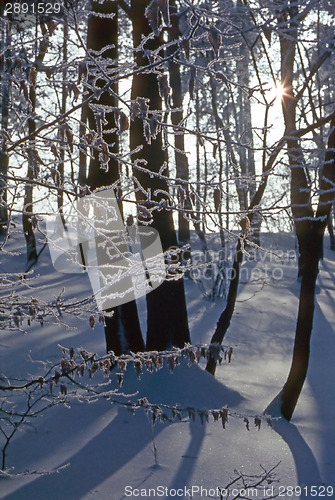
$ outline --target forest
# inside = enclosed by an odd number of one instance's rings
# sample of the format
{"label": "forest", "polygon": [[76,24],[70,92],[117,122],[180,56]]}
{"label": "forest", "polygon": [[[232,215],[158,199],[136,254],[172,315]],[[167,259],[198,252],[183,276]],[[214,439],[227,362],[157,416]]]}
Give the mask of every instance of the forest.
{"label": "forest", "polygon": [[[1,110],[0,145],[0,388],[1,392],[0,425],[2,498],[123,498],[134,496],[198,498],[291,498],[334,497],[335,438],[329,438],[335,413],[332,356],[334,349],[334,273],[335,99],[333,66],[335,62],[335,10],[331,0],[150,0],[14,0],[1,2],[0,81]],[[224,450],[215,444],[227,438]]]}

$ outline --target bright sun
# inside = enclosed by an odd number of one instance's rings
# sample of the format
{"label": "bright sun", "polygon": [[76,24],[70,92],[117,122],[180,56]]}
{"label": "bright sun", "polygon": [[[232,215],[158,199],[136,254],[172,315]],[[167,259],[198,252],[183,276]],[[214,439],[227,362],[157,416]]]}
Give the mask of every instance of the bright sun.
{"label": "bright sun", "polygon": [[285,87],[278,81],[277,81],[275,86],[273,90],[274,90],[275,98],[279,100],[281,100],[283,97],[285,93]]}

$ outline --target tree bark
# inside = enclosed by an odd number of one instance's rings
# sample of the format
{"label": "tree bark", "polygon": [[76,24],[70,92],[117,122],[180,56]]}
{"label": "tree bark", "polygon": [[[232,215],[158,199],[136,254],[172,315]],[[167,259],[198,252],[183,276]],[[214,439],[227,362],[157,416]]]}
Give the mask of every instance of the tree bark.
{"label": "tree bark", "polygon": [[[32,182],[28,182],[25,187],[23,214],[22,218],[23,224],[23,229],[26,241],[27,253],[27,271],[36,263],[38,259],[34,229],[34,209],[33,211],[34,198],[33,193],[34,187]],[[49,34],[45,25],[40,22],[40,27],[43,37],[40,42],[37,54],[36,54],[34,63],[30,69],[29,76],[30,83],[29,92],[29,99],[30,113],[27,121],[28,127],[29,135],[33,135],[37,129],[35,115],[37,101],[36,100],[36,82],[38,69],[43,62],[49,45]],[[28,146],[28,159],[27,180],[32,181],[38,178],[41,161],[35,146],[35,139],[30,139]],[[38,26],[36,23],[36,36],[38,31]]]}
{"label": "tree bark", "polygon": [[[211,339],[211,343],[217,343],[221,344],[230,325],[230,323],[235,307],[239,282],[240,270],[243,260],[243,237],[245,234],[239,237],[235,254],[232,274],[230,282],[226,305],[226,306],[221,315],[217,324],[216,329]],[[253,208],[259,205],[261,201],[267,185],[268,179],[268,175],[273,166],[281,147],[279,142],[277,149],[273,151],[264,168],[262,179],[252,199],[248,208],[248,214],[249,223],[252,224],[254,213]],[[216,366],[216,362],[214,357],[210,355],[207,362],[206,370],[213,375],[215,375]]]}
{"label": "tree bark", "polygon": [[[102,3],[92,1],[92,13],[89,20],[87,45],[92,54],[97,53],[104,48],[109,47],[101,56],[104,60],[100,61],[100,66],[105,70],[117,64],[118,52],[118,11],[117,2],[107,0]],[[136,352],[145,350],[137,309],[136,300],[127,303],[108,310],[105,319],[105,328],[106,348],[107,352],[113,351],[118,355],[130,351]],[[101,132],[101,139],[107,144],[108,148],[113,148],[113,152],[116,156],[118,151],[119,139],[117,132],[104,132],[116,128],[114,112],[109,109],[118,107],[118,102],[116,97],[118,89],[116,84],[111,84],[111,91],[107,90],[101,94],[98,102],[92,102],[93,107],[97,105],[105,108],[104,117],[106,121]],[[119,181],[119,166],[115,156],[110,157],[107,168],[100,161],[100,151],[96,149],[90,160],[88,177],[87,181],[90,188],[94,189],[105,186],[110,186]],[[89,106],[87,113],[90,130],[97,131],[97,116]],[[101,73],[94,83],[95,88],[102,88],[106,85],[108,76]],[[104,248],[100,248],[97,240],[97,251],[98,261],[100,265],[106,264],[106,256]],[[122,206],[119,202],[119,208],[122,215]],[[129,277],[129,286],[132,286],[130,275]],[[92,69],[94,73],[99,64]]]}
{"label": "tree bark", "polygon": [[[133,102],[138,98],[148,99],[150,110],[146,116],[135,116],[131,124],[131,136],[130,143],[132,152],[140,146],[141,150],[132,155],[133,163],[145,161],[145,167],[154,174],[151,176],[139,169],[134,168],[133,172],[141,188],[137,193],[137,202],[145,208],[150,192],[152,201],[159,203],[169,203],[169,187],[165,178],[158,173],[166,160],[166,153],[163,149],[162,134],[158,129],[150,138],[145,139],[143,133],[143,126],[147,126],[150,119],[154,120],[162,107],[157,78],[157,74],[147,71],[136,73],[133,78],[132,91],[131,97]],[[181,347],[190,340],[183,280],[181,275],[177,281],[170,276],[157,288],[147,295],[147,350],[163,350],[173,346]],[[178,244],[171,211],[164,208],[152,212],[152,225],[158,232],[161,239],[163,251],[168,251],[171,247],[176,248]],[[145,0],[137,0],[132,2],[131,17],[133,28],[133,41],[134,49],[138,49],[142,41],[142,37],[150,35],[152,31],[145,16],[145,9],[149,3]],[[147,66],[149,61],[141,50],[135,52],[135,60],[137,69]],[[158,49],[163,42],[158,35],[144,43],[147,51]],[[168,175],[165,169],[164,175]]]}
{"label": "tree bark", "polygon": [[[171,122],[176,127],[181,124],[183,117],[183,98],[181,77],[180,70],[180,65],[171,59],[169,62],[169,68],[170,84],[172,91],[172,101],[174,109],[171,114]],[[175,151],[176,177],[186,183],[180,182],[180,186],[188,194],[189,167],[187,155],[185,153],[185,134],[181,131],[175,131],[174,141]],[[178,25],[179,19],[177,15],[177,9],[175,0],[170,0],[171,18],[171,26],[168,31],[169,43],[177,42],[180,34]],[[181,210],[178,214],[178,239],[180,243],[184,245],[190,243],[190,232],[189,221],[184,215]],[[176,48],[176,44],[172,44],[166,53],[172,55]]]}
{"label": "tree bark", "polygon": [[[211,339],[211,344],[216,343],[221,344],[226,333],[230,325],[231,320],[235,307],[239,282],[240,270],[243,259],[243,243],[242,238],[239,238],[235,254],[230,283],[227,299],[226,306],[217,323],[216,329]],[[206,370],[213,375],[215,375],[216,367],[216,359],[211,355],[209,355],[206,367]]]}
{"label": "tree bark", "polygon": [[304,257],[303,261],[304,265],[301,269],[301,283],[298,315],[292,361],[288,377],[281,394],[281,413],[290,422],[306,378],[309,363],[310,351],[310,341],[313,327],[315,292],[315,288],[318,272],[318,266],[322,255],[323,239],[325,230],[334,199],[333,187],[335,180],[335,119],[331,123],[331,128],[321,182],[319,201],[315,219],[306,221],[306,233],[300,240],[300,252]]}
{"label": "tree bark", "polygon": [[335,158],[334,147],[335,143],[334,116],[331,122],[331,129],[324,164],[321,170],[322,174],[318,206],[315,216],[311,202],[311,193],[305,168],[302,148],[296,136],[296,107],[298,96],[294,95],[293,86],[295,50],[296,49],[298,28],[298,4],[289,8],[284,4],[278,16],[278,21],[281,28],[280,42],[281,50],[281,83],[285,90],[282,100],[283,114],[286,130],[288,155],[291,175],[291,207],[299,248],[299,276],[301,280],[298,315],[295,336],[294,347],[291,365],[287,380],[281,392],[269,406],[267,410],[271,411],[274,404],[279,399],[281,413],[289,421],[291,419],[306,378],[309,363],[310,351],[310,341],[313,327],[315,292],[319,261],[322,255],[324,233],[334,199],[333,187],[335,178]]}
{"label": "tree bark", "polygon": [[[0,52],[3,56],[0,62],[0,69],[1,101],[1,129],[6,132],[8,125],[9,110],[10,100],[10,91],[11,79],[8,61],[10,61],[10,46],[11,42],[10,23],[3,23],[1,27],[2,32],[1,35]],[[8,222],[7,193],[7,182],[6,178],[8,171],[8,155],[6,151],[6,140],[4,136],[1,137],[0,152],[0,234],[4,231],[7,226]]]}

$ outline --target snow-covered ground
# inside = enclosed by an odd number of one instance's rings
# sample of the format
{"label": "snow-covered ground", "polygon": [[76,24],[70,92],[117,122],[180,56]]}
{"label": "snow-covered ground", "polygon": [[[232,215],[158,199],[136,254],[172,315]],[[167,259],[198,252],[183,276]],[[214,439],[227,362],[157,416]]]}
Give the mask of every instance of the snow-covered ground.
{"label": "snow-covered ground", "polygon": [[[0,483],[0,498],[20,500],[40,500],[119,499],[140,497],[200,499],[215,498],[233,498],[238,493],[247,498],[268,498],[279,493],[279,498],[333,498],[335,485],[335,368],[334,289],[335,256],[325,244],[325,257],[319,274],[310,364],[308,376],[291,423],[276,419],[270,427],[263,419],[260,429],[254,425],[254,417],[259,416],[280,390],[286,378],[290,366],[298,302],[299,285],[296,279],[296,261],[294,257],[294,238],[286,234],[263,235],[263,245],[274,252],[261,255],[257,262],[247,257],[243,269],[235,313],[224,344],[233,347],[232,363],[222,362],[214,378],[204,370],[204,361],[189,367],[182,361],[171,374],[167,367],[153,373],[144,372],[139,381],[133,368],[127,369],[122,387],[123,394],[136,394],[135,399],[145,397],[152,403],[204,409],[218,409],[228,406],[229,418],[225,429],[211,417],[202,423],[197,414],[194,421],[176,419],[171,423],[152,422],[151,416],[140,409],[134,415],[126,408],[102,399],[90,404],[72,403],[71,408],[59,405],[45,412],[16,434],[7,450],[7,466],[11,474],[2,476]],[[89,351],[105,354],[103,325],[97,323],[91,330],[84,312],[82,321],[64,318],[73,329],[60,325],[32,323],[26,334],[10,331],[1,332],[1,372],[10,377],[23,377],[30,373],[37,373],[43,365],[31,361],[60,359],[61,355],[59,344],[67,347],[83,347]],[[89,286],[88,280],[82,275],[62,275],[52,269],[47,248],[34,272],[39,278],[24,292],[28,298],[55,296],[65,287],[64,296],[83,297]],[[186,285],[192,344],[209,342],[224,303],[222,298],[212,302],[203,296],[198,285],[188,279]],[[259,476],[275,467],[275,477],[264,482],[257,491],[237,482],[226,488],[239,474]],[[23,255],[3,255],[0,273],[10,270],[21,273],[24,269]],[[255,477],[248,479],[250,486],[259,480]],[[250,424],[248,431],[244,417],[248,417]]]}

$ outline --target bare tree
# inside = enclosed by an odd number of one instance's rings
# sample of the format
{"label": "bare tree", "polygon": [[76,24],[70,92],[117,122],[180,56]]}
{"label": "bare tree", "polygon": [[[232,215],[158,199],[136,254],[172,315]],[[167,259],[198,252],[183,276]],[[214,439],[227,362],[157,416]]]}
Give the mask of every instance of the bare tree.
{"label": "bare tree", "polygon": [[[10,105],[10,89],[11,81],[10,74],[11,28],[9,24],[2,21],[0,21],[1,36],[0,53],[0,73],[1,95],[1,130],[0,163],[0,184],[1,188],[0,195],[0,231],[3,232],[8,223],[7,196],[7,184],[6,179],[8,171],[8,156],[6,152],[6,138],[5,134],[8,126],[8,117]],[[3,12],[3,8],[1,5],[1,15]]]}
{"label": "bare tree", "polygon": [[[153,33],[148,21],[149,14],[151,16],[149,3],[145,0],[140,0],[132,3],[131,14],[136,69],[142,71],[136,71],[133,77],[131,98],[134,114],[130,130],[131,137],[130,144],[132,153],[132,160],[135,166],[134,175],[139,186],[136,193],[138,204],[148,210],[152,200],[160,207],[147,215],[152,218],[152,226],[159,232],[162,243],[163,251],[167,251],[171,248],[176,248],[178,244],[171,211],[166,208],[170,205],[169,184],[159,173],[165,170],[166,160],[166,152],[163,148],[162,135],[159,124],[162,107],[162,99],[159,92],[159,79],[164,78],[164,64],[160,67],[159,62],[165,55],[161,53],[162,43],[159,33]],[[161,286],[147,295],[147,305],[148,309],[147,320],[148,325],[147,334],[147,348],[161,350],[173,345],[181,346],[190,341],[183,281],[181,274],[177,276],[171,275]],[[143,70],[152,65],[156,68],[156,72]],[[146,166],[146,172],[137,166]],[[163,10],[162,16],[167,15],[167,10]],[[158,8],[153,1],[153,8]],[[143,128],[146,133],[146,138],[143,134]]]}
{"label": "bare tree", "polygon": [[[291,419],[306,377],[309,362],[310,342],[313,326],[315,290],[319,261],[322,256],[323,238],[334,199],[333,189],[335,178],[335,156],[334,152],[335,140],[335,121],[333,116],[331,122],[331,127],[320,186],[318,207],[315,214],[312,205],[312,191],[308,176],[303,150],[299,141],[293,136],[296,132],[296,106],[302,93],[301,89],[297,96],[294,90],[294,66],[298,35],[298,28],[306,13],[295,4],[289,5],[286,2],[278,13],[278,23],[280,27],[281,67],[282,84],[285,91],[283,98],[283,115],[286,129],[287,147],[291,176],[291,207],[299,248],[299,275],[301,279],[301,283],[298,314],[292,362],[288,377],[280,396],[282,414],[287,420]],[[311,76],[307,75],[305,84]]]}
{"label": "bare tree", "polygon": [[[117,120],[119,107],[118,97],[117,71],[118,53],[118,34],[119,28],[117,3],[113,1],[106,1],[101,4],[93,1],[91,13],[88,24],[88,32],[87,47],[89,59],[81,64],[89,64],[89,84],[94,90],[101,89],[98,99],[94,99],[89,105],[87,110],[90,133],[97,134],[97,145],[90,159],[89,170],[87,182],[90,188],[94,189],[105,186],[115,186],[119,199],[121,195],[120,174],[120,167],[118,159],[119,129]],[[133,300],[107,311],[104,319],[107,351],[114,351],[117,355],[130,350],[134,352],[145,350],[137,310],[136,302]],[[106,264],[106,255],[104,249],[100,249],[101,241],[97,240],[96,249],[100,266]],[[122,203],[119,203],[119,208],[122,214]],[[131,275],[128,280],[131,287]]]}

